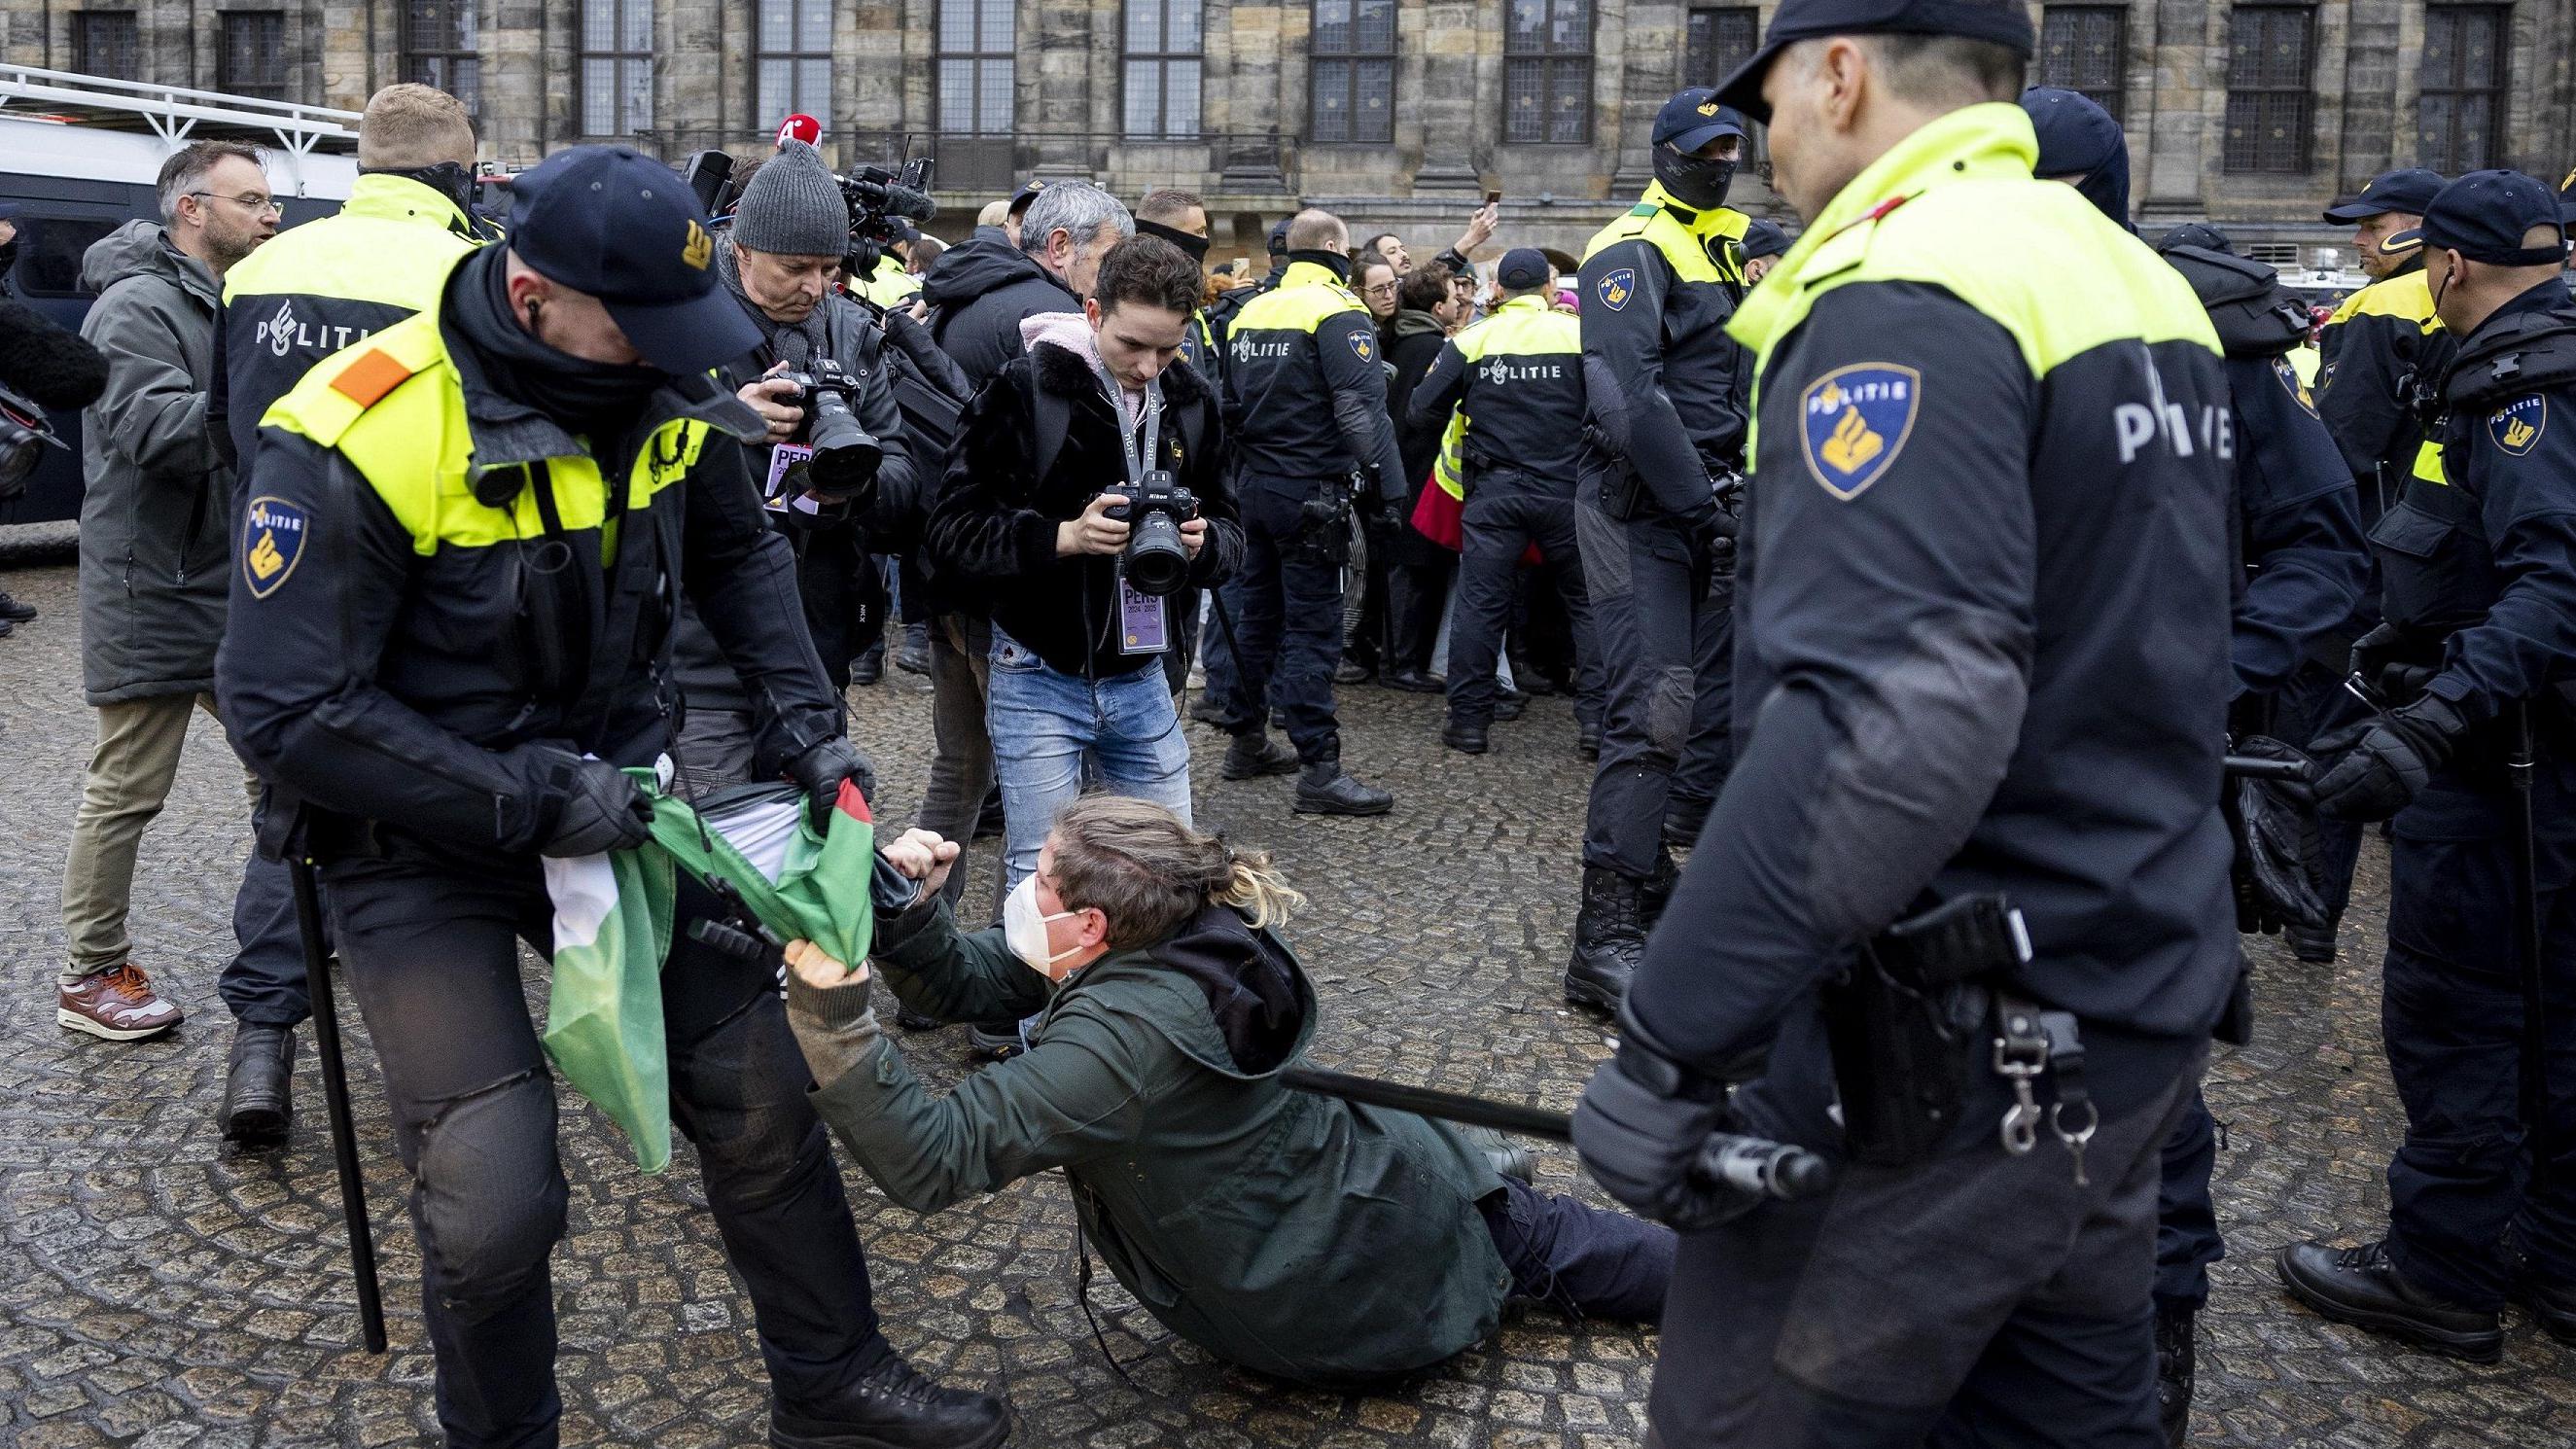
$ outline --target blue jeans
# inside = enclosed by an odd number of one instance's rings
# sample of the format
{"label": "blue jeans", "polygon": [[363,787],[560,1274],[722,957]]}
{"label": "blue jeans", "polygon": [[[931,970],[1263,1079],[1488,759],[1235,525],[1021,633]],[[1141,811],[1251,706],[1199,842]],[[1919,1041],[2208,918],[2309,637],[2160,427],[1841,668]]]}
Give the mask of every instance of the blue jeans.
{"label": "blue jeans", "polygon": [[1190,823],[1189,752],[1165,674],[1152,656],[1138,656],[1138,669],[1092,682],[1051,669],[1032,651],[997,626],[992,629],[987,722],[1005,809],[1005,890],[1032,872],[1057,813],[1081,794],[1087,777],[1104,790],[1159,802]]}

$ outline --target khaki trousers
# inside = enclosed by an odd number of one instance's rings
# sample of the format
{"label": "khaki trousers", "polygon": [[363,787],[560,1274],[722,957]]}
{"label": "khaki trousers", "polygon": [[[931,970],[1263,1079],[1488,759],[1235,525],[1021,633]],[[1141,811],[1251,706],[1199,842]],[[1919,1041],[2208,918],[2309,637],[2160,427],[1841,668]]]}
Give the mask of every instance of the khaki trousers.
{"label": "khaki trousers", "polygon": [[[124,965],[132,952],[127,922],[139,843],[145,828],[162,809],[177,772],[192,713],[199,709],[214,717],[213,695],[201,693],[149,697],[98,707],[98,742],[85,778],[63,882],[62,911],[70,961],[62,975],[74,979]],[[255,806],[259,793],[259,780],[245,771],[248,793]]]}

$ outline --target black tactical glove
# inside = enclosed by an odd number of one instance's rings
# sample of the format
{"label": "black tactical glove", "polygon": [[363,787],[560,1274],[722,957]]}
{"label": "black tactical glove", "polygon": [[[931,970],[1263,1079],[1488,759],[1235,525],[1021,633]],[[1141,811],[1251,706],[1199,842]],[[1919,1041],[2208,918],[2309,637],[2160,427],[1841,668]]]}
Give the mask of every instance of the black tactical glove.
{"label": "black tactical glove", "polygon": [[1581,1162],[1610,1195],[1641,1215],[1688,1233],[1717,1226],[1753,1206],[1754,1198],[1699,1176],[1698,1167],[1709,1137],[1727,1122],[1728,1108],[1723,1084],[1680,1065],[1656,1049],[1651,1038],[1624,1007],[1619,1016],[1621,1045],[1615,1059],[1596,1070],[1572,1118],[1573,1138]]}
{"label": "black tactical glove", "polygon": [[556,857],[577,857],[638,847],[650,839],[651,802],[628,775],[607,761],[574,756],[565,752],[555,774],[559,803],[552,827],[539,846],[541,854]]}
{"label": "black tactical glove", "polygon": [[2333,733],[2315,742],[2310,751],[2318,758],[2335,760],[2310,791],[2318,813],[2328,818],[2356,822],[2388,819],[2409,803],[2454,752],[2468,724],[2449,703],[2429,694],[2403,707]]}
{"label": "black tactical glove", "polygon": [[[2276,934],[2291,925],[2322,929],[2329,911],[2311,882],[2306,864],[2317,850],[2314,816],[2304,801],[2307,785],[2248,778],[2227,780],[2223,789],[2224,813],[2236,848],[2231,870],[2240,933]],[[2238,742],[2231,753],[2262,759],[2290,761],[2306,767],[2312,780],[2315,766],[2303,753],[2275,739],[2253,735]]]}
{"label": "black tactical glove", "polygon": [[854,780],[864,798],[875,794],[875,779],[870,761],[844,737],[835,736],[811,747],[788,763],[784,774],[807,792],[812,823],[817,832],[827,832],[843,780]]}
{"label": "black tactical glove", "polygon": [[2420,694],[2436,671],[2420,654],[2409,660],[2408,635],[2394,626],[2383,622],[2356,640],[2349,655],[2349,669],[2367,689],[2376,691],[2383,702],[2410,701]]}

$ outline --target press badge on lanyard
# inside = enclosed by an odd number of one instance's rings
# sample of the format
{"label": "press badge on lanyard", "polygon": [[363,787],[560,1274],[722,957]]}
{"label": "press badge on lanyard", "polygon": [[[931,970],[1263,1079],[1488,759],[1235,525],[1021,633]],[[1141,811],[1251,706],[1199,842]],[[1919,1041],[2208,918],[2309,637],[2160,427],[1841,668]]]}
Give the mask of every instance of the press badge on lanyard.
{"label": "press badge on lanyard", "polygon": [[[1131,656],[1161,654],[1171,646],[1164,599],[1136,591],[1125,578],[1122,564],[1117,583],[1119,604],[1120,653]],[[1095,366],[1095,374],[1103,384],[1119,422],[1119,431],[1130,484],[1141,491],[1147,460],[1154,459],[1163,404],[1159,378],[1148,385],[1145,396],[1141,443],[1129,421],[1123,392],[1103,368]]]}
{"label": "press badge on lanyard", "polygon": [[768,473],[763,488],[764,505],[771,511],[783,513],[792,507],[809,514],[819,514],[819,505],[805,494],[806,468],[815,450],[809,445],[781,443],[774,445]]}

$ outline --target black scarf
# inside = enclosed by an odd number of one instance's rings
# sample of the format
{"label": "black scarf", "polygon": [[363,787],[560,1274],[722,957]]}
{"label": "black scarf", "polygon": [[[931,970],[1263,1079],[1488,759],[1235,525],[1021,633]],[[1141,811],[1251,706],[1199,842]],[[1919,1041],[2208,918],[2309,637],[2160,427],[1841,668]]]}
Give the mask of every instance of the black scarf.
{"label": "black scarf", "polygon": [[1304,262],[1320,266],[1332,272],[1337,279],[1347,286],[1352,272],[1352,263],[1350,258],[1337,251],[1300,249],[1287,253],[1290,263]]}
{"label": "black scarf", "polygon": [[605,364],[575,357],[547,345],[509,312],[505,247],[486,247],[462,264],[460,280],[448,290],[442,321],[470,346],[487,385],[505,397],[538,411],[572,433],[597,439],[618,436],[630,428],[650,396],[670,381],[668,375],[650,366]]}

